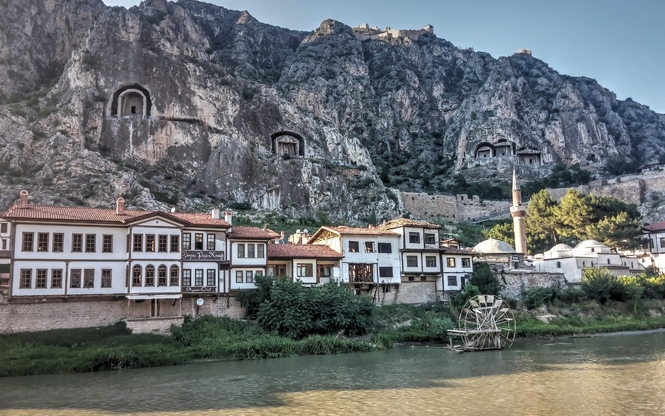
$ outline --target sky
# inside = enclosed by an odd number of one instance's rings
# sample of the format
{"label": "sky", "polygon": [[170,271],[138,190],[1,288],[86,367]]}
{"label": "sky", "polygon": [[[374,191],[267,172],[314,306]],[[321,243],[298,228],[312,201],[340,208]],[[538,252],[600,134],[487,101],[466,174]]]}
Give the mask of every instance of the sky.
{"label": "sky", "polygon": [[[594,78],[603,86],[614,92],[619,99],[631,98],[660,113],[665,113],[665,0],[422,0],[418,1],[372,0],[209,0],[208,2],[233,10],[246,10],[261,22],[298,30],[313,31],[325,19],[332,18],[352,26],[364,23],[382,28],[389,26],[395,29],[417,29],[429,24],[434,26],[435,34],[459,47],[487,52],[495,58],[510,55],[522,48],[531,48],[534,57],[542,60],[562,74]],[[130,7],[140,2],[136,0],[104,0],[107,5]]]}

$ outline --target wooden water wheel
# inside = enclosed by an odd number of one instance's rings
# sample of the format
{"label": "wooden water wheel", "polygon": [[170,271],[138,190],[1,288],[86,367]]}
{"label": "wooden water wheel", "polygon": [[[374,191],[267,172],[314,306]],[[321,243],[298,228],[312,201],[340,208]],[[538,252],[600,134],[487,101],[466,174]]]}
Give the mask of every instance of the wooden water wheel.
{"label": "wooden water wheel", "polygon": [[498,296],[488,295],[479,295],[467,301],[459,314],[459,330],[448,330],[452,345],[452,337],[461,338],[462,344],[459,348],[465,351],[473,351],[508,348],[513,345],[516,329],[516,325],[513,313]]}

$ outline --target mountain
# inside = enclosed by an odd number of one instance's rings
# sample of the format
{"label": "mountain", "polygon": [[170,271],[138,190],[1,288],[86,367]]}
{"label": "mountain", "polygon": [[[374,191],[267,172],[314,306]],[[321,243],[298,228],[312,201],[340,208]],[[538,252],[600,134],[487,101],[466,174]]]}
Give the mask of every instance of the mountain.
{"label": "mountain", "polygon": [[415,30],[380,30],[364,26],[353,28],[329,19],[313,32],[300,32],[260,23],[249,14],[191,0],[178,1],[150,0],[128,10],[93,0],[11,0],[3,2],[0,26],[0,207],[12,203],[21,188],[28,188],[34,201],[105,206],[121,195],[134,207],[190,210],[218,204],[277,210],[294,216],[326,211],[331,217],[352,220],[396,215],[398,198],[386,186],[402,189],[444,191],[453,174],[460,173],[469,180],[506,180],[515,164],[523,178],[542,178],[557,164],[574,164],[595,172],[609,160],[632,157],[642,164],[665,162],[665,117],[631,100],[622,101],[591,78],[563,76],[526,51],[495,59],[486,53],[458,48],[435,35],[431,27]]}

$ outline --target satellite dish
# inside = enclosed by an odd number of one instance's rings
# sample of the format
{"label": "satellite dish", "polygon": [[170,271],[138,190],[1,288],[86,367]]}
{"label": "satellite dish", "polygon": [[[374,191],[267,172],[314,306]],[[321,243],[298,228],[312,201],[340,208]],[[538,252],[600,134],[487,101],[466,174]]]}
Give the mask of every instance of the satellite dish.
{"label": "satellite dish", "polygon": [[203,298],[199,298],[196,301],[196,303],[198,306],[202,306],[204,304],[204,300]]}

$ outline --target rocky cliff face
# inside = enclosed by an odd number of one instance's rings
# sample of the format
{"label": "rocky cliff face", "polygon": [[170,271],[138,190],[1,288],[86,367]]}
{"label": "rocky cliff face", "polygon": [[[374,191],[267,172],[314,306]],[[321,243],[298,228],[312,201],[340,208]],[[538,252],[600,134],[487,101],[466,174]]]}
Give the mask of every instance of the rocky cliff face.
{"label": "rocky cliff face", "polygon": [[355,219],[365,216],[391,216],[397,212],[396,199],[383,183],[409,190],[442,186],[455,171],[471,178],[504,177],[516,164],[524,177],[544,175],[552,165],[580,163],[594,170],[613,155],[639,155],[644,163],[656,162],[665,152],[665,117],[631,101],[622,102],[591,79],[562,76],[528,53],[495,59],[487,54],[461,49],[433,35],[368,37],[337,21],[326,21],[311,34],[261,24],[248,14],[189,0],[172,3],[150,0],[130,9],[110,8],[90,0],[12,0],[0,18],[0,91],[4,105],[0,106],[0,206],[9,204],[23,187],[42,202],[104,205],[121,195],[137,207],[199,209],[211,204],[249,203],[256,208],[274,209],[297,216],[323,210],[338,218]]}

